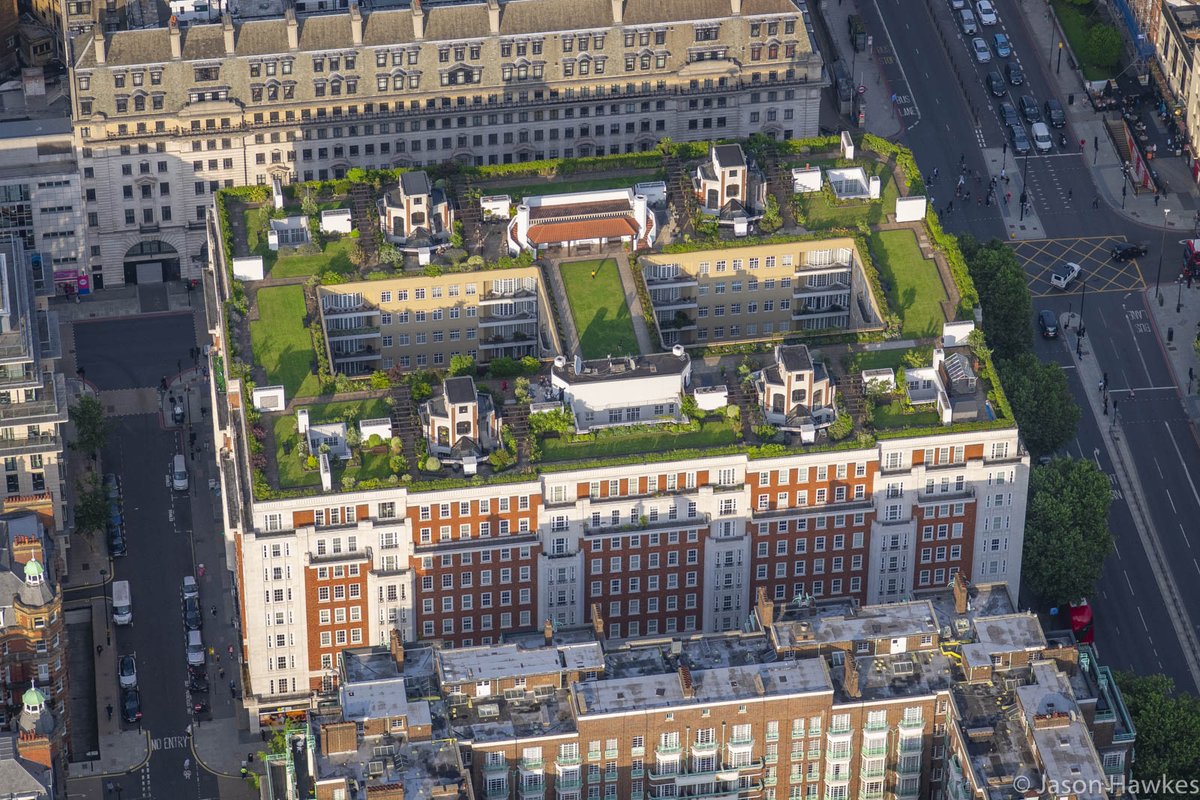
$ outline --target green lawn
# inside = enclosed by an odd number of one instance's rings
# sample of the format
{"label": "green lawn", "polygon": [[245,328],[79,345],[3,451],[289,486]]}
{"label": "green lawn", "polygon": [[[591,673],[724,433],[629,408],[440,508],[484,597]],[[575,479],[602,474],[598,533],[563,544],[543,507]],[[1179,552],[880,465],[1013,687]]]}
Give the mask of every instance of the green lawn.
{"label": "green lawn", "polygon": [[1113,77],[1120,69],[1100,66],[1089,60],[1089,50],[1086,44],[1089,32],[1094,25],[1103,21],[1098,18],[1096,8],[1091,4],[1082,7],[1066,0],[1050,0],[1075,57],[1079,60],[1079,66],[1086,80],[1102,80]]}
{"label": "green lawn", "polygon": [[[349,237],[328,240],[321,253],[308,255],[296,254],[282,256],[270,250],[267,235],[271,211],[269,205],[244,210],[247,246],[251,253],[263,257],[265,274],[275,278],[304,277],[330,271],[346,275],[354,272],[355,268],[349,259],[349,254],[356,240]],[[340,207],[341,202],[328,204],[332,207]]]}
{"label": "green lawn", "polygon": [[315,355],[309,330],[305,325],[306,311],[302,286],[267,287],[257,292],[256,301],[259,318],[249,324],[254,361],[264,369],[267,376],[266,385],[284,385],[288,401],[295,397],[314,396],[319,393],[319,383],[315,371]]}
{"label": "green lawn", "polygon": [[622,287],[617,264],[613,259],[605,259],[564,263],[559,265],[573,320],[580,339],[581,354],[586,358],[601,358],[607,355],[626,355],[637,354],[639,350]]}
{"label": "green lawn", "polygon": [[528,195],[553,194],[620,188],[631,188],[637,183],[663,180],[664,173],[658,171],[639,176],[615,176],[584,179],[547,182],[546,181],[494,187],[480,187],[485,195],[496,195],[507,194],[515,201]]}
{"label": "green lawn", "polygon": [[738,440],[733,424],[723,419],[702,421],[700,430],[688,432],[652,431],[641,431],[624,435],[613,434],[593,441],[572,442],[556,439],[546,439],[542,441],[543,462],[612,457],[642,452],[658,452],[680,449],[718,447],[734,443]]}
{"label": "green lawn", "polygon": [[865,351],[857,353],[851,358],[849,371],[856,374],[865,370],[889,368],[893,370],[901,366],[904,357],[908,350],[900,347],[900,349],[892,349]]}
{"label": "green lawn", "polygon": [[[872,161],[854,162],[863,168],[868,177],[879,176],[881,180],[881,199],[877,201],[850,201],[844,205],[837,205],[822,192],[795,195],[795,201],[801,223],[808,229],[854,228],[862,221],[873,225],[883,221],[888,210],[894,209],[898,191],[887,163]],[[799,162],[789,166],[819,166],[825,170],[836,166],[836,161],[815,159]]]}
{"label": "green lawn", "polygon": [[[307,470],[296,449],[301,440],[297,431],[296,415],[292,414],[276,414],[271,422],[276,446],[276,461],[278,468],[280,489],[293,489],[320,485],[320,470]],[[333,484],[340,487],[343,476],[348,475],[360,481],[373,478],[386,479],[391,475],[388,452],[361,454],[360,465],[342,467],[341,461],[333,460]],[[350,409],[356,408],[361,410],[360,419],[390,415],[390,409],[380,398],[363,402],[355,401],[309,405],[310,422],[318,423],[335,419]]]}
{"label": "green lawn", "polygon": [[872,233],[869,240],[869,246],[885,288],[888,306],[902,317],[902,337],[917,338],[939,335],[945,319],[941,304],[947,297],[934,261],[923,258],[913,233],[909,230],[894,230]]}
{"label": "green lawn", "polygon": [[907,411],[905,405],[898,400],[888,405],[876,407],[873,413],[874,426],[878,429],[900,429],[935,426],[941,424],[936,410],[919,410]]}

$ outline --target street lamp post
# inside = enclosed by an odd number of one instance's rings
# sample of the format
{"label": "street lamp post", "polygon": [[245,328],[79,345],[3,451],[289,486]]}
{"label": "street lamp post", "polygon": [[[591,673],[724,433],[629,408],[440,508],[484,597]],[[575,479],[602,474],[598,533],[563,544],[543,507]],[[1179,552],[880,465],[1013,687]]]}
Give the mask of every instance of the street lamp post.
{"label": "street lamp post", "polygon": [[1086,275],[1082,279],[1082,289],[1079,322],[1077,326],[1077,344],[1076,353],[1079,358],[1083,358],[1082,342],[1086,334],[1086,326],[1084,322],[1084,307],[1086,299]]}
{"label": "street lamp post", "polygon": [[1122,184],[1122,210],[1125,209],[1127,190],[1128,178],[1130,167],[1130,163],[1126,160],[1122,166],[1123,179]]}
{"label": "street lamp post", "polygon": [[1022,174],[1022,182],[1021,193],[1019,198],[1020,204],[1020,212],[1019,221],[1023,221],[1027,202],[1027,192],[1026,188],[1027,182],[1027,176],[1029,161],[1029,153],[1027,152],[1025,156]]}
{"label": "street lamp post", "polygon": [[1162,297],[1160,289],[1161,273],[1163,262],[1163,250],[1165,247],[1165,238],[1167,221],[1167,217],[1170,213],[1170,209],[1163,209],[1164,221],[1160,245],[1160,251],[1156,276],[1156,282],[1155,286],[1156,292],[1156,298],[1161,305],[1162,301]]}
{"label": "street lamp post", "polygon": [[1181,276],[1176,280],[1178,288],[1176,311],[1177,314],[1180,313],[1182,304],[1181,300],[1182,296],[1183,280]]}
{"label": "street lamp post", "polygon": [[111,603],[109,594],[108,569],[101,569],[99,572],[102,580],[104,591],[106,634],[106,644],[111,645]]}
{"label": "street lamp post", "polygon": [[1061,39],[1058,44],[1058,56],[1056,70],[1056,74],[1059,74],[1061,70],[1062,53],[1063,53],[1064,44]]}

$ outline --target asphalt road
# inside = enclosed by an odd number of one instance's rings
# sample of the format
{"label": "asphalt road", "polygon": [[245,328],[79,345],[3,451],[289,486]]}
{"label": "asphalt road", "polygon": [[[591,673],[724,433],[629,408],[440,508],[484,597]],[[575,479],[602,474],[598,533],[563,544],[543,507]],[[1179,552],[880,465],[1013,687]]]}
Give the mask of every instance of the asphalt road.
{"label": "asphalt road", "polygon": [[[167,473],[173,456],[184,449],[180,430],[164,430],[158,415],[114,417],[110,442],[103,454],[106,471],[118,473],[122,483],[128,555],[114,560],[114,580],[130,580],[134,614],[133,626],[114,628],[113,655],[134,654],[137,659],[142,710],[141,728],[149,733],[152,749],[150,761],[140,769],[113,780],[115,797],[209,798],[219,796],[216,776],[198,768],[191,754],[187,728],[193,721],[186,688],[185,630],[181,615],[181,578],[193,573],[191,495],[171,490]],[[76,324],[75,337],[78,361],[86,370],[86,378],[103,391],[158,385],[160,378],[176,374],[176,359],[186,359],[194,340],[192,316],[185,314],[162,315]],[[205,612],[205,625],[214,622]]]}
{"label": "asphalt road", "polygon": [[[1091,356],[1109,376],[1110,396],[1119,402],[1121,422],[1142,484],[1154,534],[1159,538],[1192,625],[1200,621],[1199,535],[1184,527],[1200,513],[1200,446],[1185,414],[1141,290],[1156,277],[1160,236],[1101,206],[1090,208],[1096,193],[1089,168],[1091,141],[1081,156],[1070,124],[1063,130],[1069,145],[1060,149],[1056,130],[1053,152],[1014,162],[1010,145],[1007,161],[1010,176],[1023,171],[1034,211],[1049,241],[1016,243],[1017,257],[1026,263],[1035,309],[1080,310],[1082,283],[1069,294],[1050,290],[1045,269],[1063,257],[1083,264],[1089,285],[1085,312]],[[997,99],[985,88],[985,75],[1006,60],[977,64],[946,0],[865,0],[862,11],[869,31],[886,48],[880,62],[909,126],[902,138],[913,151],[924,174],[941,173],[930,191],[942,208],[953,195],[962,155],[968,170],[986,172],[985,148],[994,154],[1008,140],[996,110],[1001,99],[1016,104],[1020,94],[1032,94],[1040,106],[1051,93],[1051,54],[1034,52],[1029,26],[1043,22],[1023,17],[1015,0],[998,0],[999,25],[980,27],[979,35],[990,43],[995,32],[1008,34],[1026,82]],[[1196,689],[1166,608],[1124,498],[1116,490],[1110,520],[1118,551],[1108,560],[1097,596],[1091,599],[1096,614],[1097,644],[1105,663],[1116,668],[1171,675],[1181,687]],[[1038,356],[1064,365],[1072,391],[1085,410],[1076,441],[1068,448],[1072,456],[1094,458],[1110,476],[1115,475],[1099,431],[1111,418],[1093,416],[1083,394],[1098,388],[1080,383],[1064,340],[1036,344]],[[1008,238],[1001,207],[960,203],[942,219],[946,229],[981,239]],[[1151,241],[1151,252],[1137,264],[1113,265],[1106,257],[1111,240]],[[1168,287],[1177,273],[1178,257],[1168,239],[1163,275]],[[1200,302],[1194,294],[1184,302]]]}
{"label": "asphalt road", "polygon": [[81,321],[74,324],[77,365],[85,370],[85,379],[100,390],[109,390],[157,387],[163,377],[172,377],[190,364],[189,349],[195,345],[193,318],[190,313],[168,313],[127,320]]}

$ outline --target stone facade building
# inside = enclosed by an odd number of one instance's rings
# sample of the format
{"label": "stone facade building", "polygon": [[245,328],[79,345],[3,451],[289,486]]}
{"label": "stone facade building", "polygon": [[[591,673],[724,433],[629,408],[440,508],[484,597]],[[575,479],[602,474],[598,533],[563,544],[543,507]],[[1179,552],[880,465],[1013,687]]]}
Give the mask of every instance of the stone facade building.
{"label": "stone facade building", "polygon": [[282,18],[130,31],[77,38],[71,63],[75,133],[86,190],[97,190],[89,209],[101,218],[90,242],[101,250],[89,263],[98,288],[137,281],[139,263],[161,264],[163,279],[197,277],[205,258],[204,216],[216,189],[226,186],[342,177],[351,167],[416,166],[452,160],[480,165],[647,150],[665,137],[677,140],[744,137],[757,131],[780,138],[814,136],[825,72],[802,5],[790,0],[613,0],[489,1],[358,11],[298,18],[289,10]]}

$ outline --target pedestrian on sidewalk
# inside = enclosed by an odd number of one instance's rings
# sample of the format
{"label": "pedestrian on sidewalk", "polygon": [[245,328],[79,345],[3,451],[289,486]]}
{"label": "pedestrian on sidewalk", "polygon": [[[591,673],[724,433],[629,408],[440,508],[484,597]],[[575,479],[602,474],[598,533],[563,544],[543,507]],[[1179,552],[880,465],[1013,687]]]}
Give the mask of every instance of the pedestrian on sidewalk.
{"label": "pedestrian on sidewalk", "polygon": [[248,777],[248,769],[244,766],[240,768],[240,775],[243,780],[246,780]]}
{"label": "pedestrian on sidewalk", "polygon": [[1007,182],[1008,179],[1006,173],[1006,171],[1003,167],[999,175],[1000,180]]}
{"label": "pedestrian on sidewalk", "polygon": [[969,202],[971,198],[971,193],[970,191],[966,191],[963,198],[965,202],[969,203]]}
{"label": "pedestrian on sidewalk", "polygon": [[100,644],[96,644],[96,651],[97,657],[101,656],[103,652],[104,646]]}
{"label": "pedestrian on sidewalk", "polygon": [[107,720],[111,721],[113,713],[113,707],[110,702],[106,707]]}
{"label": "pedestrian on sidewalk", "polygon": [[1154,199],[1154,203],[1156,207],[1158,206],[1160,198],[1160,193],[1156,192],[1153,199]]}
{"label": "pedestrian on sidewalk", "polygon": [[933,177],[936,179],[939,175],[939,168],[935,167],[933,171]]}
{"label": "pedestrian on sidewalk", "polygon": [[223,666],[219,668],[219,679],[224,680],[225,676],[225,670]]}
{"label": "pedestrian on sidewalk", "polygon": [[1092,202],[1092,208],[1094,209],[1098,209],[1099,207],[1099,198],[1098,196],[1099,195],[1095,196]]}
{"label": "pedestrian on sidewalk", "polygon": [[211,609],[211,613],[213,617],[217,617],[217,606],[212,604]]}
{"label": "pedestrian on sidewalk", "polygon": [[1005,195],[1005,204],[1008,205],[1010,201],[1012,196],[1011,192],[1006,192]]}
{"label": "pedestrian on sidewalk", "polygon": [[953,208],[954,204],[952,199],[948,204],[946,208],[947,213],[948,212],[953,212]]}

